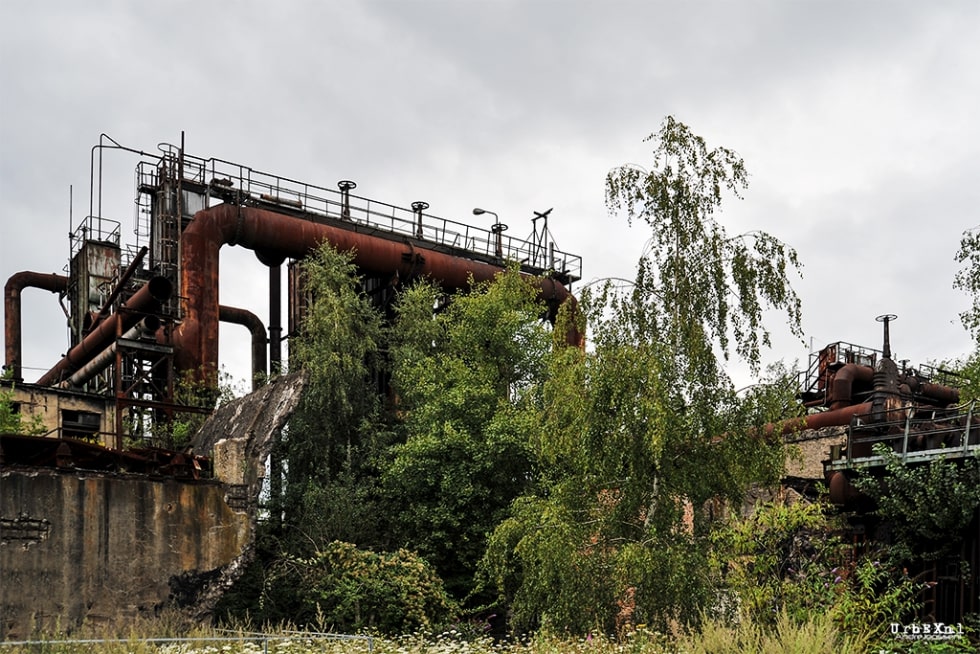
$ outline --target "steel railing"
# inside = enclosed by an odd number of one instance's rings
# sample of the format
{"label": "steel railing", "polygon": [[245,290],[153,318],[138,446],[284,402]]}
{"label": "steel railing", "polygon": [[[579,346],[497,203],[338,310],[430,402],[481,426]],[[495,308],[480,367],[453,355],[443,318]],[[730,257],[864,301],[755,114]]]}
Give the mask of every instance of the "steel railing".
{"label": "steel railing", "polygon": [[910,406],[886,412],[886,420],[869,423],[862,420],[860,416],[855,418],[848,427],[845,457],[828,463],[830,469],[844,469],[882,465],[886,458],[876,454],[855,456],[854,452],[862,446],[884,443],[906,463],[929,461],[938,458],[961,458],[980,454],[980,440],[977,427],[973,425],[976,414],[976,401],[967,404],[950,410],[936,409],[925,412],[921,409]]}
{"label": "steel railing", "polygon": [[509,236],[498,230],[481,228],[411,209],[373,200],[337,189],[328,188],[259,171],[243,165],[215,158],[203,159],[185,154],[180,161],[170,159],[174,156],[167,154],[158,159],[141,161],[137,167],[137,184],[139,189],[158,189],[163,182],[162,175],[178,174],[185,192],[197,193],[206,209],[215,200],[275,206],[282,209],[300,212],[314,219],[318,216],[350,222],[358,226],[432,242],[443,247],[477,253],[482,256],[520,262],[524,265],[543,270],[553,270],[574,280],[581,279],[581,257],[556,248],[552,240],[537,233],[526,239]]}

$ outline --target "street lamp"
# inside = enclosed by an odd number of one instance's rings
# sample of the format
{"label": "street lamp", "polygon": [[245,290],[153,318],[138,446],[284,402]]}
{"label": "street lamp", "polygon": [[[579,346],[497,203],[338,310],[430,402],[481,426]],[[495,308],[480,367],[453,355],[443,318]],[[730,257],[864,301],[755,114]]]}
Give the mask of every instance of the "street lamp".
{"label": "street lamp", "polygon": [[475,215],[489,214],[494,216],[494,217],[499,223],[499,217],[495,212],[487,210],[480,208],[474,208],[471,212]]}
{"label": "street lamp", "polygon": [[498,259],[501,259],[503,254],[502,243],[502,232],[507,230],[508,226],[500,222],[497,213],[477,207],[472,210],[474,215],[490,214],[494,217],[496,222],[491,227],[491,231],[495,236],[495,254]]}

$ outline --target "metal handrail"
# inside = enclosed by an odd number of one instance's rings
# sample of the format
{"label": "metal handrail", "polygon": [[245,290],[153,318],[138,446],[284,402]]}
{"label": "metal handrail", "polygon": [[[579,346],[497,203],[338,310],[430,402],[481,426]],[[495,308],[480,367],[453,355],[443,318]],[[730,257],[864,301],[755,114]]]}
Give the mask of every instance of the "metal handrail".
{"label": "metal handrail", "polygon": [[[972,424],[976,410],[976,400],[949,410],[948,414],[925,418],[915,417],[917,408],[911,405],[889,411],[890,414],[904,413],[899,419],[867,424],[856,418],[848,427],[845,458],[830,463],[831,467],[836,469],[849,467],[853,465],[873,465],[882,458],[875,455],[854,458],[852,445],[866,443],[893,443],[892,450],[901,456],[903,462],[926,460],[943,456],[964,457],[974,454],[980,456],[980,442],[971,444],[971,436],[975,433]],[[941,437],[944,444],[940,447],[917,449],[910,448],[910,438],[917,426],[929,426],[928,437]],[[946,439],[949,434],[958,435],[958,439]],[[875,433],[862,434],[871,431]]]}
{"label": "metal handrail", "polygon": [[70,258],[74,258],[85,241],[99,241],[109,243],[116,246],[120,244],[121,225],[118,221],[90,215],[80,221],[78,226],[74,228],[71,234],[71,249]]}
{"label": "metal handrail", "polygon": [[[581,279],[581,257],[538,242],[504,235],[456,221],[355,195],[260,171],[218,158],[205,159],[183,154],[183,181],[202,187],[206,208],[213,197],[234,196],[241,202],[276,205],[315,217],[320,216],[338,220],[348,220],[356,225],[384,231],[396,235],[427,240],[447,248],[468,250],[487,257],[496,257],[498,238],[500,258],[543,269],[551,269],[574,280]],[[158,183],[158,170],[149,168],[150,162],[140,162],[137,168],[137,186],[155,187]],[[418,220],[420,216],[425,219],[420,227]]]}

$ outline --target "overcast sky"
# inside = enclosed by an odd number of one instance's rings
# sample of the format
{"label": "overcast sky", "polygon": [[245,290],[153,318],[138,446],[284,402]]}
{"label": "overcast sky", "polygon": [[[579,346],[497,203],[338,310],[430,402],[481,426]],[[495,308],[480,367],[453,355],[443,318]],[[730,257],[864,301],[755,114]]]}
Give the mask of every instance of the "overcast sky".
{"label": "overcast sky", "polygon": [[[960,235],[980,223],[980,7],[975,0],[936,2],[771,1],[721,2],[474,0],[162,2],[5,0],[0,3],[0,278],[24,270],[61,273],[69,260],[69,207],[76,223],[89,212],[90,151],[104,132],[125,146],[150,152],[185,135],[188,154],[230,160],[263,171],[330,187],[343,178],[358,182],[357,194],[400,206],[425,199],[433,215],[489,226],[470,212],[475,205],[496,211],[517,237],[530,233],[532,212],[554,207],[550,225],[560,248],[583,256],[583,282],[602,277],[631,277],[648,233],[606,213],[603,184],[607,170],[624,163],[651,164],[650,145],[642,141],[671,114],[715,146],[734,148],[745,160],[752,178],[744,199],[729,201],[720,217],[731,234],[761,228],[796,248],[804,267],[795,287],[803,302],[806,344],[795,344],[777,315],[771,324],[777,346],[766,360],[806,361],[808,348],[842,340],[880,348],[879,314],[898,314],[891,331],[895,357],[920,363],[965,355],[972,344],[957,317],[970,300],[952,287]],[[25,378],[32,382],[55,363],[68,346],[64,318],[53,294],[28,288],[23,300]],[[267,321],[266,272],[249,252],[223,248],[221,303],[250,309]],[[110,152],[104,161],[103,216],[122,222],[124,236],[133,231],[134,159]],[[247,374],[249,347],[244,327],[222,325],[221,362],[235,377]]]}

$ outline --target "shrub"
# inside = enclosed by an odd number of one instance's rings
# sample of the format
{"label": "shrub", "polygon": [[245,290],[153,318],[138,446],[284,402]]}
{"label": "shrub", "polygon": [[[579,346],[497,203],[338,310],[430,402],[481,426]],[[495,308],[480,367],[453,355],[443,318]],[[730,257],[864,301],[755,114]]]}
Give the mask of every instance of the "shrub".
{"label": "shrub", "polygon": [[388,553],[380,553],[359,549],[352,544],[334,540],[308,558],[284,557],[272,566],[263,591],[262,608],[267,619],[287,619],[301,626],[311,626],[318,629],[351,633],[367,629],[393,634],[432,629],[454,618],[455,606],[446,593],[442,582],[429,565],[414,553],[404,550]]}

